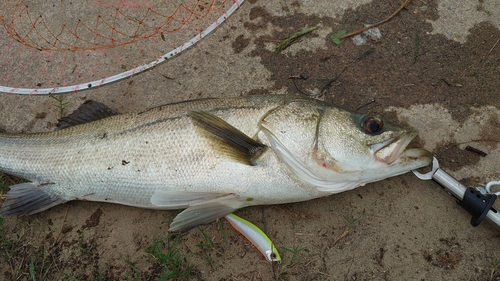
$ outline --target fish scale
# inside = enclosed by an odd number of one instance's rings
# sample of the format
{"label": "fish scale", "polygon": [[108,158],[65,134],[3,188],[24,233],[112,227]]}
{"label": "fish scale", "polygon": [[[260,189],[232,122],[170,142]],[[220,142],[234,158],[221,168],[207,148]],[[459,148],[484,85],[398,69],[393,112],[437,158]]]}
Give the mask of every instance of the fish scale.
{"label": "fish scale", "polygon": [[[228,214],[236,209],[251,205],[287,203],[307,200],[354,188],[363,184],[406,172],[428,164],[430,160],[429,152],[414,149],[409,157],[403,157],[395,163],[382,163],[366,145],[368,139],[375,144],[391,138],[402,142],[411,131],[386,125],[386,131],[376,134],[365,133],[359,126],[356,113],[350,113],[316,100],[278,95],[267,95],[235,98],[198,100],[166,105],[143,112],[117,115],[47,133],[23,134],[0,134],[0,170],[26,179],[32,182],[12,186],[0,212],[1,216],[32,214],[71,200],[84,200],[116,203],[151,209],[187,209],[174,219],[170,230],[184,230]],[[355,155],[369,175],[364,178],[358,172],[351,174],[347,170],[342,173],[327,168],[325,155]],[[342,126],[345,130],[333,130],[332,135],[323,135],[323,126]],[[349,152],[327,151],[331,148],[345,147]],[[259,147],[266,147],[261,154],[251,155]],[[336,165],[341,167],[346,160],[342,159]],[[341,132],[350,136],[334,135]],[[356,163],[345,163],[346,168]],[[257,148],[243,151],[246,147]],[[359,151],[350,151],[359,147]],[[351,143],[338,144],[347,141]]]}

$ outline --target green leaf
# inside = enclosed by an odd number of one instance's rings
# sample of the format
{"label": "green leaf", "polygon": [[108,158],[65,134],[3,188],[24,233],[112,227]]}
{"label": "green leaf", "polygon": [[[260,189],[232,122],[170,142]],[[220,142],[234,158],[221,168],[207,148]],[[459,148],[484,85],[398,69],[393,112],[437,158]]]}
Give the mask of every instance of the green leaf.
{"label": "green leaf", "polygon": [[337,32],[331,35],[330,34],[330,39],[334,44],[339,45],[346,39],[341,39],[339,38],[347,34],[347,30],[341,30]]}
{"label": "green leaf", "polygon": [[275,53],[278,53],[287,48],[291,45],[297,42],[301,37],[318,29],[319,27],[320,26],[316,26],[308,28],[307,28],[293,34],[288,37],[283,39],[279,45],[275,48]]}

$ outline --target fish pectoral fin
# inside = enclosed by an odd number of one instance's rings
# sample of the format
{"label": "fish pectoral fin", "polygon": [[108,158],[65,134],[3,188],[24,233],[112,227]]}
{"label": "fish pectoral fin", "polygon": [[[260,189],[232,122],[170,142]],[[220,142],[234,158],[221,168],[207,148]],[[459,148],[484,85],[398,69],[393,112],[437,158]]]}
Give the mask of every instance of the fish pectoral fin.
{"label": "fish pectoral fin", "polygon": [[99,102],[91,100],[87,100],[82,104],[72,113],[58,120],[57,129],[61,129],[76,125],[88,123],[98,120],[119,114],[105,105]]}
{"label": "fish pectoral fin", "polygon": [[270,142],[273,149],[278,156],[289,169],[300,179],[304,181],[313,185],[318,185],[322,180],[319,178],[311,171],[284,146],[281,142],[275,135],[265,128],[262,128],[263,133],[264,133]]}
{"label": "fish pectoral fin", "polygon": [[170,208],[175,209],[186,208],[190,206],[198,204],[229,195],[226,193],[221,193],[199,192],[173,191],[156,190],[153,194],[150,200],[152,204],[156,206]]}
{"label": "fish pectoral fin", "polygon": [[190,111],[190,115],[194,123],[199,129],[200,134],[208,140],[219,151],[224,155],[229,158],[244,164],[254,166],[255,162],[265,151],[267,147],[263,144],[251,138],[225,121],[216,116],[206,112],[198,111]]}
{"label": "fish pectoral fin", "polygon": [[176,216],[170,226],[169,231],[174,232],[181,232],[186,231],[201,224],[204,224],[212,222],[227,215],[244,206],[234,193],[225,196],[189,207]]}
{"label": "fish pectoral fin", "polygon": [[40,212],[67,201],[64,199],[53,194],[48,193],[43,187],[33,183],[23,183],[10,186],[10,190],[7,194],[7,198],[0,210],[0,217],[7,217],[23,215],[29,215]]}

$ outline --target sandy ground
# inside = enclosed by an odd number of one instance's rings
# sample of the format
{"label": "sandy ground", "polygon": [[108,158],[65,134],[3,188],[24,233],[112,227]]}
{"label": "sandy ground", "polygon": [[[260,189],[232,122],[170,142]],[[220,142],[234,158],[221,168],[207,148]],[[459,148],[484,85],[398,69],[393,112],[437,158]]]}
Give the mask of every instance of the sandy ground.
{"label": "sandy ground", "polygon": [[[350,39],[336,47],[327,39],[331,33],[342,29],[355,30],[385,18],[401,5],[396,1],[254,1],[245,2],[236,14],[213,34],[185,54],[152,70],[111,86],[66,96],[68,113],[87,99],[98,100],[121,112],[133,112],[172,102],[204,97],[236,96],[274,92],[303,93],[316,96],[337,106],[353,110],[364,104],[360,111],[383,115],[388,119],[415,128],[420,134],[414,146],[421,146],[433,152],[440,161],[442,168],[468,186],[499,179],[500,103],[500,46],[496,45],[500,36],[500,8],[495,0],[456,1],[444,0],[415,0],[395,18],[379,27],[382,38],[370,37],[364,45],[356,46]],[[420,180],[410,173],[329,197],[296,204],[247,208],[236,213],[263,228],[281,251],[284,263],[275,271],[243,236],[221,222],[201,226],[177,238],[170,236],[161,248],[164,253],[173,248],[178,249],[180,268],[192,267],[189,280],[500,280],[500,275],[493,266],[500,261],[499,229],[486,222],[475,228],[469,224],[470,217],[436,182]],[[166,272],[162,263],[143,250],[153,243],[167,236],[168,224],[178,211],[154,211],[104,203],[72,202],[29,217],[4,219],[0,249],[0,279],[11,280],[157,280]],[[55,125],[54,101],[51,97],[0,95],[0,127],[11,132],[51,131]],[[280,54],[272,53],[277,39],[317,24],[319,29]],[[489,154],[485,158],[464,149],[468,144]],[[294,81],[289,77],[301,75],[308,78]],[[347,220],[356,220],[350,227]]]}

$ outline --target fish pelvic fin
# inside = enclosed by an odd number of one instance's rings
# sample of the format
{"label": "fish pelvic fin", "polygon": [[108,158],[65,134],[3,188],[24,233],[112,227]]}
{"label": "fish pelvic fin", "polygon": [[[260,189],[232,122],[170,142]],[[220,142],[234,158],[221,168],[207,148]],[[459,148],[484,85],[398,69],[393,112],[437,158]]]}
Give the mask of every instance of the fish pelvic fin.
{"label": "fish pelvic fin", "polygon": [[0,212],[0,217],[10,217],[24,215],[29,215],[40,212],[67,201],[64,199],[54,194],[49,193],[42,187],[34,183],[22,183],[11,186],[10,190],[7,194],[7,198],[1,207]]}
{"label": "fish pelvic fin", "polygon": [[150,200],[153,205],[166,208],[167,209],[180,209],[210,201],[218,198],[227,196],[229,194],[225,193],[201,192],[173,191],[158,190],[153,193]]}
{"label": "fish pelvic fin", "polygon": [[251,138],[239,130],[218,117],[209,113],[200,111],[190,111],[190,115],[194,123],[199,129],[200,134],[208,140],[209,140],[213,147],[229,158],[241,163],[252,166],[255,165],[257,159],[266,151],[267,147],[263,144]]}
{"label": "fish pelvic fin", "polygon": [[170,225],[169,232],[183,232],[202,224],[204,224],[212,222],[227,215],[244,206],[242,202],[238,200],[237,196],[233,194],[229,194],[229,195],[189,207],[176,216]]}

